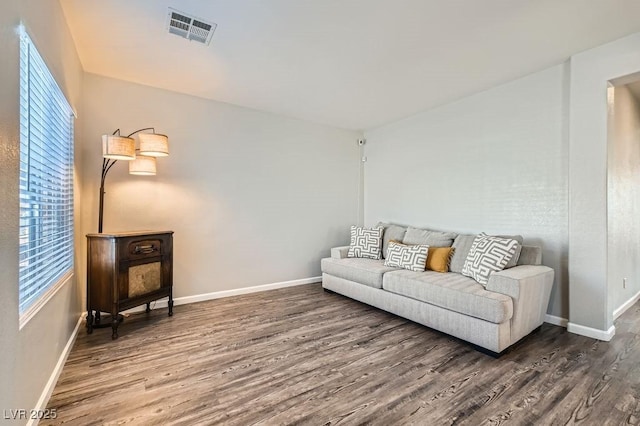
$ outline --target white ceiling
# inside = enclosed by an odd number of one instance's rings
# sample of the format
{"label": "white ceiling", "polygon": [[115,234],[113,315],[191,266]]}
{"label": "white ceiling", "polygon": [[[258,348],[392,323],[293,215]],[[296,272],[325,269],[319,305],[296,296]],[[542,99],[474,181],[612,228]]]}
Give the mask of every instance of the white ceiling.
{"label": "white ceiling", "polygon": [[[640,30],[640,0],[100,0],[61,0],[84,69],[88,72],[344,128],[369,129],[460,98],[562,62],[573,54]],[[166,33],[166,19],[168,6],[219,24],[209,47]]]}

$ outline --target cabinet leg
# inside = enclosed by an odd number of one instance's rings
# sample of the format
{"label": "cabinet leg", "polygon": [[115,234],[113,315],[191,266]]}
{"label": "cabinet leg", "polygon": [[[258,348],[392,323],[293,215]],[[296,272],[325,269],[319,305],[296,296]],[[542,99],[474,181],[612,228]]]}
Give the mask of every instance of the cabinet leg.
{"label": "cabinet leg", "polygon": [[119,323],[117,318],[117,314],[113,317],[115,318],[112,322],[112,339],[114,340],[118,338],[117,328],[118,328]]}
{"label": "cabinet leg", "polygon": [[150,302],[146,304],[146,313],[152,312],[151,311],[150,306]]}
{"label": "cabinet leg", "polygon": [[96,325],[99,325],[101,321],[101,316],[100,311],[96,311],[95,313],[95,317],[94,321]]}
{"label": "cabinet leg", "polygon": [[93,330],[93,319],[92,310],[90,309],[87,314],[86,318],[86,322],[87,334],[92,334]]}
{"label": "cabinet leg", "polygon": [[174,304],[173,300],[170,300],[168,303],[168,309],[169,307],[168,316],[173,316],[173,304]]}

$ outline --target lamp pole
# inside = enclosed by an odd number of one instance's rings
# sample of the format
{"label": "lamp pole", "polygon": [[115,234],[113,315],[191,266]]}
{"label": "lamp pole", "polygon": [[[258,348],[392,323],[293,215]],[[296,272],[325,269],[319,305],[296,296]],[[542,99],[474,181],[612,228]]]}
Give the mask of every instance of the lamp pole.
{"label": "lamp pole", "polygon": [[104,197],[105,191],[104,186],[106,177],[108,172],[111,168],[118,160],[113,160],[105,158],[103,160],[100,189],[99,206],[99,214],[98,229],[98,233],[102,233],[103,229],[103,217]]}

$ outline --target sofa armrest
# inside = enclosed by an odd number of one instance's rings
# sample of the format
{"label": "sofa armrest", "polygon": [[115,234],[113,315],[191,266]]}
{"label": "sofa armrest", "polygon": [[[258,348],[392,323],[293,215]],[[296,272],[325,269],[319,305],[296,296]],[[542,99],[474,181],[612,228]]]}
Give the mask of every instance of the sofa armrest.
{"label": "sofa armrest", "polygon": [[552,268],[540,265],[522,265],[492,273],[489,278],[486,288],[488,290],[504,294],[515,298],[519,298],[521,287],[527,285],[535,285],[536,278],[544,277],[549,275],[552,283],[554,272]]}
{"label": "sofa armrest", "polygon": [[349,246],[343,246],[339,247],[336,247],[331,249],[331,258],[338,259],[346,258],[348,254]]}
{"label": "sofa armrest", "polygon": [[548,267],[540,265],[523,265],[491,274],[486,289],[510,296],[513,300],[513,316],[511,320],[511,342],[515,342],[528,334],[543,323],[545,319],[554,278],[554,270]]}

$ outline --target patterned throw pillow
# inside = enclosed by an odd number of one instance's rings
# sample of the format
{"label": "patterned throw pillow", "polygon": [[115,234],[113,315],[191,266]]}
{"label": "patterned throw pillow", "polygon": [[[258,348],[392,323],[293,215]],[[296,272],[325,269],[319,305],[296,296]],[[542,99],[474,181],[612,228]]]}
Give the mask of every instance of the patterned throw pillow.
{"label": "patterned throw pillow", "polygon": [[384,228],[380,227],[370,228],[351,226],[351,231],[350,246],[348,252],[347,257],[362,258],[380,259],[381,257],[382,237]]}
{"label": "patterned throw pillow", "polygon": [[391,241],[389,243],[385,261],[385,266],[394,267],[398,267],[414,271],[421,272],[425,271],[426,262],[429,246],[425,245],[406,245]]}
{"label": "patterned throw pillow", "polygon": [[507,263],[515,254],[518,244],[517,240],[491,236],[481,233],[475,239],[470,249],[462,270],[462,274],[472,278],[485,287],[488,282],[491,273],[503,270]]}

